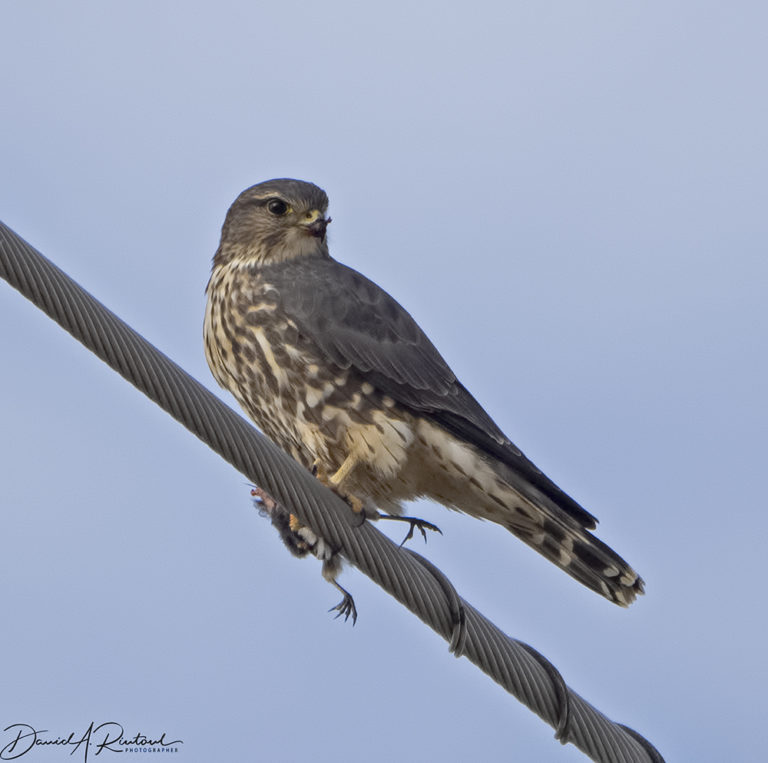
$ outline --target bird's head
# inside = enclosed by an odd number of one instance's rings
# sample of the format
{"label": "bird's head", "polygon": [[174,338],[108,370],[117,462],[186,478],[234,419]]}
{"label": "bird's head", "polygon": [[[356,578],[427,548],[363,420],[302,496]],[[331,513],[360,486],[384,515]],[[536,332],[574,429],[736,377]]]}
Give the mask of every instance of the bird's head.
{"label": "bird's head", "polygon": [[312,254],[328,255],[326,228],[331,221],[326,215],[328,200],[326,193],[314,184],[292,179],[274,179],[251,187],[241,193],[228,210],[222,230],[221,242],[214,258],[214,266],[226,264],[235,260],[244,264],[270,264]]}

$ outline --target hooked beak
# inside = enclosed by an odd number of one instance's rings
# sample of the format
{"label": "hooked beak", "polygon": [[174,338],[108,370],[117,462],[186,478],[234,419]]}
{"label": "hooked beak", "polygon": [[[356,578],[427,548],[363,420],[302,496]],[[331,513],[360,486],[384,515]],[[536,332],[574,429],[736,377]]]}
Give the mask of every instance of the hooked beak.
{"label": "hooked beak", "polygon": [[311,236],[323,239],[326,233],[326,229],[332,218],[323,218],[321,214],[318,210],[313,210],[308,216],[307,220],[303,225]]}

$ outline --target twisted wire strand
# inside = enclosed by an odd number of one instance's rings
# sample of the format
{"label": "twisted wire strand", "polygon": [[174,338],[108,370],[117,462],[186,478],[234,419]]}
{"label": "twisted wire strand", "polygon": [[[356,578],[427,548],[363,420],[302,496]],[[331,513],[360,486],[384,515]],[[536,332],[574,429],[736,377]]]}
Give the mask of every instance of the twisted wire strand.
{"label": "twisted wire strand", "polygon": [[143,338],[9,228],[0,221],[0,275],[72,335],[284,507],[340,551],[343,556],[449,642],[453,653],[467,658],[555,729],[559,741],[572,743],[592,759],[606,763],[653,763],[664,760],[655,748],[638,733],[612,721],[566,686],[557,669],[533,648],[507,636],[458,595],[444,574],[413,551],[400,548],[367,522],[360,527],[345,503],[183,370]]}

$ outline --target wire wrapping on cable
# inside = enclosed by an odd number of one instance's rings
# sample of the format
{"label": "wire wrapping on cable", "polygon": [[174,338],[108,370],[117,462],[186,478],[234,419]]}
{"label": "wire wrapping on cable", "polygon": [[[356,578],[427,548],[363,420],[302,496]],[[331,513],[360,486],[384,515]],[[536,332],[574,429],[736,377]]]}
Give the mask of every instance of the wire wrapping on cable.
{"label": "wire wrapping on cable", "polygon": [[[651,763],[664,760],[649,742],[632,730],[611,721],[566,686],[557,670],[531,647],[511,639],[456,594],[443,574],[415,554],[399,547],[368,523],[354,528],[347,505],[167,357],[161,353],[5,225],[0,222],[0,275],[66,330],[252,481],[261,487],[331,544],[341,549],[342,555],[421,619],[484,672],[554,728],[560,741],[572,743],[594,760],[609,763]],[[457,611],[464,622],[457,632]]]}

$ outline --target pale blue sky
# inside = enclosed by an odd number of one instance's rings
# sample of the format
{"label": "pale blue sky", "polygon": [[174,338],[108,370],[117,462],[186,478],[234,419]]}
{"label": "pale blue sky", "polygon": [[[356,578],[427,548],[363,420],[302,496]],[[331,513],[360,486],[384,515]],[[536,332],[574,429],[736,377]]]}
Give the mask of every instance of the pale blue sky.
{"label": "pale blue sky", "polygon": [[[414,509],[445,532],[421,550],[451,578],[460,593],[512,636],[529,642],[555,663],[570,686],[611,717],[640,730],[671,760],[759,760],[766,747],[766,620],[763,588],[768,524],[764,486],[768,435],[766,140],[767,11],[762,3],[667,2],[405,3],[267,3],[27,2],[4,4],[0,217],[166,353],[232,405],[210,376],[202,353],[203,292],[226,208],[243,188],[270,177],[294,176],[320,184],[331,197],[330,251],[387,288],[416,317],[472,392],[525,453],[601,520],[600,534],[646,578],[648,594],[627,612],[611,606],[499,529],[426,503]],[[254,509],[243,478],[6,285],[0,282],[2,436],[0,440],[0,588],[3,604],[0,728],[19,721],[65,735],[104,720],[185,740],[174,761],[578,761],[582,753],[553,741],[553,732],[365,578],[349,569],[340,581],[355,595],[360,617],[354,630],[325,613],[338,596],[320,577],[318,562],[294,560]],[[58,748],[25,755],[30,763],[70,759]]]}

